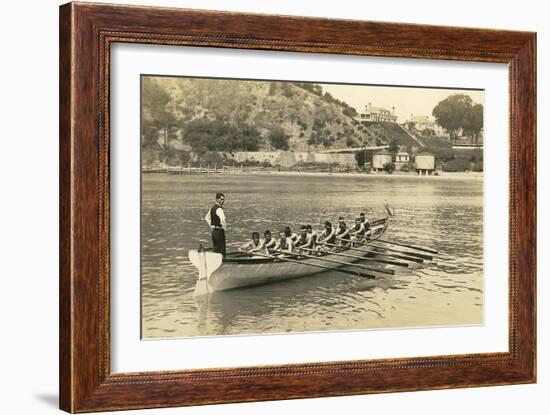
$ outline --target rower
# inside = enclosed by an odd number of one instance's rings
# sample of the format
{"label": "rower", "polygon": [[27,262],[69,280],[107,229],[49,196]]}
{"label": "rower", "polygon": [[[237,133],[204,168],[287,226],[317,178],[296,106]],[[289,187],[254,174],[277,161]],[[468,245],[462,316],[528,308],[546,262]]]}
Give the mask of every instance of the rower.
{"label": "rower", "polygon": [[293,252],[294,246],[294,242],[291,237],[287,235],[287,233],[286,229],[280,232],[280,238],[275,248],[275,250],[279,251],[284,254],[292,254]]}
{"label": "rower", "polygon": [[350,230],[350,238],[351,236],[352,245],[354,246],[359,242],[363,241],[364,240],[365,228],[363,223],[360,217],[355,218],[355,223],[354,227]]}
{"label": "rower", "polygon": [[344,219],[344,217],[340,216],[338,220],[338,225],[336,229],[336,237],[339,242],[340,245],[345,247],[349,245],[350,239],[350,230],[348,229]]}
{"label": "rower", "polygon": [[276,248],[277,244],[277,243],[276,239],[272,238],[272,236],[270,230],[266,230],[264,233],[264,241],[263,246],[266,250],[266,253],[269,254]]}
{"label": "rower", "polygon": [[260,236],[258,232],[252,232],[251,239],[246,243],[241,246],[238,250],[241,252],[257,252],[263,249],[264,245],[264,241],[260,240]]}
{"label": "rower", "polygon": [[365,233],[364,235],[366,240],[367,238],[367,241],[372,233],[372,231],[370,228],[370,222],[368,218],[366,216],[365,212],[361,212],[359,216],[360,216],[361,221],[363,224],[365,229]]}
{"label": "rower", "polygon": [[291,238],[294,244],[298,241],[299,237],[295,232],[292,232],[290,227],[288,226],[286,226],[284,230],[286,237],[287,237]]}
{"label": "rower", "polygon": [[[325,244],[326,243],[331,244],[335,244],[336,242],[336,233],[330,221],[326,221],[324,225],[324,231],[320,234],[318,235],[316,243],[321,246]],[[322,247],[325,248],[326,250],[326,247]]]}
{"label": "rower", "polygon": [[308,236],[307,229],[306,225],[302,225],[300,228],[300,235],[297,241],[296,240],[295,248],[298,253],[301,249],[306,248],[311,248],[312,239]]}
{"label": "rower", "polygon": [[311,241],[311,249],[315,249],[317,241],[318,233],[315,231],[313,229],[311,225],[312,224],[307,224],[306,227],[307,235],[308,237]]}

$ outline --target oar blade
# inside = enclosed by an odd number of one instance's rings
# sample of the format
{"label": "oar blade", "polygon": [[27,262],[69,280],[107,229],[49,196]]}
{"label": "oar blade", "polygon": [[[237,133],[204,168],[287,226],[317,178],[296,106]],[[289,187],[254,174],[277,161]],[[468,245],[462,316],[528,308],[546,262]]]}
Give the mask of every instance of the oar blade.
{"label": "oar blade", "polygon": [[414,245],[407,243],[400,242],[396,242],[384,240],[378,240],[381,242],[409,248],[426,252],[434,254],[434,255],[440,253],[436,250],[431,248],[420,246]]}

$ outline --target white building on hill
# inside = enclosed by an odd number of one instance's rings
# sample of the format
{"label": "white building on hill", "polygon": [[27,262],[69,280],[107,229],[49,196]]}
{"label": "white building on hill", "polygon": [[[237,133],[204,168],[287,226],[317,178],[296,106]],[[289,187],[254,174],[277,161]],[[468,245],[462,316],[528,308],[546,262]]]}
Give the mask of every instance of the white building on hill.
{"label": "white building on hill", "polygon": [[365,111],[356,115],[355,119],[360,122],[368,121],[379,122],[397,122],[397,117],[395,114],[395,107],[392,107],[391,111],[385,108],[373,106],[369,101],[369,105],[365,106]]}
{"label": "white building on hill", "polygon": [[445,130],[434,121],[430,116],[426,115],[413,115],[412,113],[410,119],[406,121],[406,125],[413,125],[415,129],[419,131],[423,131],[429,129],[433,130],[436,135],[440,136],[445,134]]}

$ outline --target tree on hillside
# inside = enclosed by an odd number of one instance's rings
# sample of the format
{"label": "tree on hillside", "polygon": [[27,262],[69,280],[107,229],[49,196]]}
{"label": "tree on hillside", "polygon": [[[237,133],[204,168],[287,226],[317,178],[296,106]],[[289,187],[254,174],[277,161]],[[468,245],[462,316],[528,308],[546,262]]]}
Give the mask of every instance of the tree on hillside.
{"label": "tree on hillside", "polygon": [[429,128],[426,128],[421,131],[422,138],[423,137],[431,137],[435,135],[435,131],[433,129]]}
{"label": "tree on hillside", "polygon": [[236,149],[240,149],[244,151],[258,151],[260,146],[261,138],[260,132],[253,127],[249,125],[245,124],[241,124],[236,127],[238,132],[240,136],[240,140],[236,144]]}
{"label": "tree on hillside", "polygon": [[465,119],[472,106],[472,98],[463,94],[454,94],[439,102],[433,110],[432,114],[435,118],[437,123],[447,130],[452,140],[456,141],[459,132],[464,126]]}
{"label": "tree on hillside", "polygon": [[356,141],[351,137],[347,137],[346,140],[346,147],[354,147],[352,146],[356,145]]}
{"label": "tree on hillside", "polygon": [[324,95],[323,94],[323,90],[321,85],[316,84],[312,84],[312,92],[320,96]]}
{"label": "tree on hillside", "polygon": [[293,88],[291,84],[287,82],[281,82],[279,85],[282,95],[286,97],[287,98],[292,98],[294,95]]}
{"label": "tree on hillside", "polygon": [[399,145],[397,141],[398,140],[392,140],[389,145],[389,147],[388,151],[393,154],[395,155],[399,150]]}
{"label": "tree on hillside", "polygon": [[479,134],[483,126],[483,107],[480,103],[472,106],[465,116],[463,128],[465,134],[469,135],[475,140],[475,144],[478,144]]}
{"label": "tree on hillside", "polygon": [[283,150],[289,150],[289,137],[281,128],[276,128],[270,132],[268,138],[273,148]]}
{"label": "tree on hillside", "polygon": [[169,130],[176,122],[175,118],[169,107],[171,100],[171,96],[166,90],[155,78],[145,77],[142,80],[142,107],[144,114],[142,126],[142,134],[146,132],[150,127],[155,127],[163,131],[164,141],[164,146],[168,148],[169,138]]}
{"label": "tree on hillside", "polygon": [[147,147],[152,147],[156,145],[159,137],[159,131],[157,127],[153,125],[148,126],[142,129],[142,146]]}
{"label": "tree on hillside", "polygon": [[407,122],[406,121],[405,126],[409,131],[415,132],[416,130],[415,123],[413,122]]}
{"label": "tree on hillside", "polygon": [[357,112],[355,108],[351,107],[347,106],[349,107],[346,107],[342,110],[343,114],[349,117],[353,117],[357,116]]}
{"label": "tree on hillside", "polygon": [[247,151],[257,151],[259,148],[261,137],[259,132],[251,126],[244,124],[240,124],[233,126],[220,120],[212,120],[205,118],[190,121],[182,126],[184,142],[191,146],[193,150],[197,155],[201,156],[207,152]]}
{"label": "tree on hillside", "polygon": [[269,88],[268,95],[271,96],[275,95],[277,90],[277,84],[274,82],[270,82],[269,84]]}

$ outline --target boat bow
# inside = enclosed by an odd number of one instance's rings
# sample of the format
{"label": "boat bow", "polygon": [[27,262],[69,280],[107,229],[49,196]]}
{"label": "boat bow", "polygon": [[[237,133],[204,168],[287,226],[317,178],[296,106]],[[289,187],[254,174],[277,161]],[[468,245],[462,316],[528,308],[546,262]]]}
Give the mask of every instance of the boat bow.
{"label": "boat bow", "polygon": [[211,291],[210,290],[208,282],[211,275],[222,265],[223,259],[222,254],[203,250],[204,249],[190,250],[188,255],[190,262],[199,270],[198,279],[195,287],[194,296],[198,296],[206,294]]}

